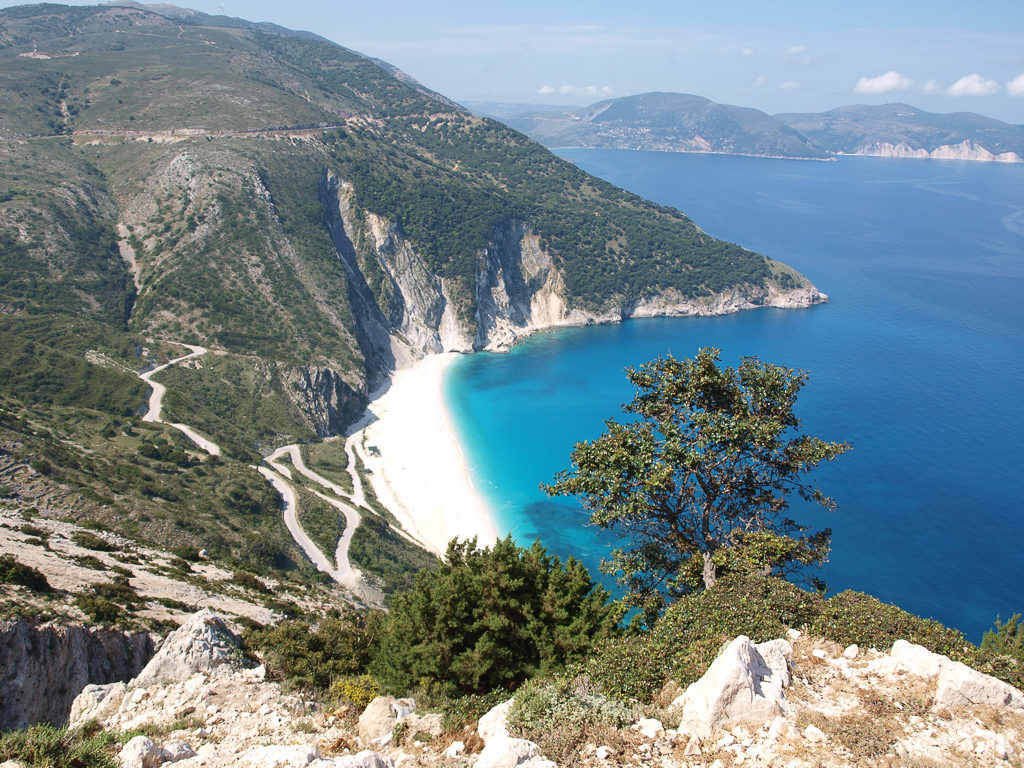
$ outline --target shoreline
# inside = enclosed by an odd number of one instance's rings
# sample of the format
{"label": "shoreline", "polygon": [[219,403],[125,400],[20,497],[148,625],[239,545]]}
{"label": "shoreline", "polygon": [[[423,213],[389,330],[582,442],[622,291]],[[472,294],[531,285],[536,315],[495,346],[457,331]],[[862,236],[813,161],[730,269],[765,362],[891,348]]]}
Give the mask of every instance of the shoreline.
{"label": "shoreline", "polygon": [[390,386],[368,405],[363,420],[369,422],[350,437],[369,474],[368,479],[380,502],[392,512],[406,530],[434,553],[444,556],[449,539],[477,538],[479,546],[491,546],[498,540],[497,525],[492,509],[473,485],[469,468],[444,395],[443,383],[446,370],[459,357],[459,353],[430,354],[410,366],[393,373]]}

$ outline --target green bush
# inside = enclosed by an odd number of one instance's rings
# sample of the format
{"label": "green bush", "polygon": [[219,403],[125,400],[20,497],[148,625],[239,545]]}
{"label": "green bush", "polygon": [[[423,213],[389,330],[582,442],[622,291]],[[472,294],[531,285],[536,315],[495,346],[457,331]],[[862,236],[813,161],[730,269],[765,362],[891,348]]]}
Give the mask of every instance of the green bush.
{"label": "green bush", "polygon": [[261,656],[271,677],[298,686],[324,692],[329,689],[333,681],[339,678],[363,673],[370,659],[370,649],[376,638],[380,622],[380,614],[372,613],[362,615],[351,612],[336,618],[328,618],[315,625],[302,620],[286,620],[270,628],[245,630],[242,637],[245,650]]}
{"label": "green bush", "polygon": [[1015,613],[1004,623],[997,618],[994,628],[985,633],[980,647],[984,651],[993,654],[1006,655],[1024,663],[1024,625],[1020,624],[1021,614]]}
{"label": "green bush", "polygon": [[596,641],[613,635],[623,611],[619,605],[608,602],[608,592],[592,582],[586,569],[571,557],[564,565],[536,542],[529,549],[519,548],[509,537],[486,549],[477,549],[475,540],[450,543],[444,565],[417,575],[414,589],[395,597],[370,669],[391,690],[401,693],[418,686],[439,695],[482,693],[500,688],[513,689],[535,675],[558,669],[587,655]]}
{"label": "green bush", "polygon": [[649,631],[605,643],[584,666],[584,670],[604,694],[625,700],[634,699],[649,701],[668,680],[672,679],[685,686],[700,678],[717,655],[723,645],[739,635],[747,635],[757,643],[778,638],[790,627],[801,627],[813,621],[820,611],[824,601],[819,595],[807,592],[782,579],[755,575],[731,575],[720,579],[713,589],[686,596],[671,606]]}
{"label": "green bush", "polygon": [[852,591],[845,591],[827,599],[820,614],[809,626],[811,632],[843,645],[855,644],[887,651],[897,639],[904,639],[956,660],[965,661],[972,647],[961,632],[948,628],[934,620],[917,617],[893,605],[887,604],[869,595]]}
{"label": "green bush", "polygon": [[0,555],[0,584],[15,584],[21,587],[27,587],[35,592],[52,592],[53,590],[42,571],[29,565],[17,561],[13,555]]}
{"label": "green bush", "polygon": [[586,678],[562,678],[551,681],[532,681],[521,688],[508,715],[511,734],[536,742],[545,756],[561,764],[572,764],[580,746],[586,743],[606,743],[618,729],[634,721],[637,715],[633,708],[608,698],[597,692]]}
{"label": "green bush", "polygon": [[40,723],[27,729],[0,734],[0,762],[17,761],[34,768],[115,768],[116,764],[113,756],[114,746],[110,738],[102,736],[92,737],[86,735],[80,730],[72,731]]}
{"label": "green bush", "polygon": [[43,593],[53,591],[44,574],[34,567],[20,563],[12,554],[0,555],[0,583],[24,586],[35,591]]}
{"label": "green bush", "polygon": [[72,534],[72,541],[78,546],[96,551],[102,551],[106,552],[119,550],[119,547],[109,542],[101,537],[86,531],[78,531]]}

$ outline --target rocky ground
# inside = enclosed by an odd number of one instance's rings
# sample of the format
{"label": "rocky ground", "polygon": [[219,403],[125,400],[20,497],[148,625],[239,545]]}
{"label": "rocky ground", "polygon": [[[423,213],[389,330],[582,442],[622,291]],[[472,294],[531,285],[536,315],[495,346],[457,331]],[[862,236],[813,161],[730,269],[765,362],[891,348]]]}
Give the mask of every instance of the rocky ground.
{"label": "rocky ground", "polygon": [[[1021,766],[1024,755],[1024,694],[998,680],[902,640],[887,651],[840,646],[790,630],[789,637],[757,645],[740,636],[727,646],[704,676],[658,713],[586,745],[567,767],[724,768],[741,765],[792,768],[856,766],[927,768],[942,766]],[[235,766],[239,768],[433,766],[488,768],[556,768],[535,743],[511,736],[506,720],[511,701],[496,707],[471,728],[459,733],[443,733],[441,715],[419,712],[413,700],[379,697],[360,716],[348,709],[330,710],[265,680],[265,668],[244,661],[232,633],[219,616],[203,610],[170,636],[144,670],[132,682],[87,687],[74,703],[71,726],[97,721],[110,730],[144,732],[127,743],[120,758],[124,768],[150,768],[172,762],[184,768]]]}

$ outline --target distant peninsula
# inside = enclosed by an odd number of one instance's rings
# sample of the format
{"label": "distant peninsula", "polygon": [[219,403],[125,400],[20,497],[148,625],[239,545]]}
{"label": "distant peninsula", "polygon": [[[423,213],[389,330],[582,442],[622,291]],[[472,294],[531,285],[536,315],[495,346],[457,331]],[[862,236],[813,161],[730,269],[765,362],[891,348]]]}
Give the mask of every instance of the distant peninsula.
{"label": "distant peninsula", "polygon": [[1014,125],[973,113],[933,114],[906,104],[850,105],[822,113],[786,113],[772,116],[755,109],[721,104],[690,94],[653,92],[603,101],[580,108],[490,103],[468,103],[470,109],[502,121],[548,147],[574,147],[710,153],[821,160],[846,155],[947,159],[1018,163],[1024,161],[1024,126]]}

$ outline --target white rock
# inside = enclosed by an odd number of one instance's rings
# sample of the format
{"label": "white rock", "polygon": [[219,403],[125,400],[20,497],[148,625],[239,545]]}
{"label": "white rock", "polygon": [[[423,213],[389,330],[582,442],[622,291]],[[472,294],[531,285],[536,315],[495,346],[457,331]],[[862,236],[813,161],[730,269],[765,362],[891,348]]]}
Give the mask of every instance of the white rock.
{"label": "white rock", "polygon": [[772,722],[768,730],[768,739],[775,740],[786,737],[790,732],[792,728],[791,723],[785,717],[777,716]]}
{"label": "white rock", "polygon": [[534,742],[523,739],[503,737],[498,736],[490,739],[474,763],[474,768],[514,768],[539,755],[539,748]]}
{"label": "white rock", "polygon": [[355,755],[334,758],[333,761],[334,768],[393,768],[394,762],[388,757],[369,750],[364,750]]}
{"label": "white rock", "polygon": [[901,639],[894,643],[890,656],[900,666],[916,675],[929,678],[938,677],[935,704],[954,707],[968,706],[974,704],[1011,707],[1017,709],[1024,709],[1024,693],[996,678],[974,670],[962,663],[953,661],[947,657]]}
{"label": "white rock", "polygon": [[196,752],[192,748],[190,744],[182,741],[173,741],[164,744],[163,748],[166,754],[169,762],[176,762],[196,756]]}
{"label": "white rock", "polygon": [[825,659],[827,655],[826,651],[823,649],[817,648],[812,651],[813,656],[819,659]]}
{"label": "white rock", "polygon": [[852,644],[845,648],[843,652],[843,656],[847,659],[851,660],[856,659],[859,653],[859,646],[856,644]]}
{"label": "white rock", "polygon": [[445,756],[449,758],[454,758],[461,754],[465,749],[465,743],[462,741],[455,741],[446,749]]}
{"label": "white rock", "polygon": [[826,735],[818,728],[812,724],[806,727],[803,732],[804,738],[812,743],[819,743],[827,740]]}
{"label": "white rock", "polygon": [[702,754],[701,745],[701,739],[695,735],[689,739],[684,751],[684,756],[689,757],[698,757]]}
{"label": "white rock", "polygon": [[164,640],[159,650],[130,685],[136,689],[184,681],[188,679],[197,672],[209,672],[221,665],[242,666],[243,659],[237,638],[228,628],[221,617],[205,608],[191,617]]}
{"label": "white rock", "polygon": [[281,745],[268,745],[251,748],[240,757],[239,764],[245,768],[303,768],[320,757],[316,747],[309,745]]}
{"label": "white rock", "polygon": [[787,637],[791,640],[797,640],[802,636],[802,632],[793,628],[791,628],[786,631]]}
{"label": "white rock", "polygon": [[559,766],[554,762],[542,757],[536,756],[518,764],[522,768],[559,768]]}
{"label": "white rock", "polygon": [[365,746],[385,744],[390,738],[396,724],[410,715],[415,707],[415,703],[410,699],[398,699],[388,696],[380,696],[371,701],[359,718],[358,725],[359,743]]}
{"label": "white rock", "polygon": [[13,760],[8,760],[0,764],[0,768],[28,768],[24,764],[18,761],[11,759]]}
{"label": "white rock", "polygon": [[123,768],[156,768],[166,762],[168,755],[148,737],[140,735],[133,738],[127,742],[121,750],[118,756],[119,765]]}
{"label": "white rock", "polygon": [[641,732],[646,738],[653,739],[665,731],[662,724],[659,720],[651,718],[644,718],[635,723],[633,728]]}
{"label": "white rock", "polygon": [[91,684],[86,686],[73,701],[69,721],[68,727],[72,728],[89,720],[96,720],[102,723],[105,718],[116,712],[122,701],[127,690],[127,685],[123,682],[116,682],[105,685],[99,685]]}
{"label": "white rock", "polygon": [[[780,670],[774,671],[747,636],[738,636],[715,660],[702,678],[690,686],[676,702],[683,710],[678,731],[709,738],[717,728],[746,723],[759,727],[774,716],[785,712],[784,688],[789,682],[788,666],[784,676]],[[784,656],[783,649],[775,644],[766,651],[777,660],[778,655]]]}
{"label": "white rock", "polygon": [[596,749],[595,754],[598,760],[607,760],[610,756],[614,754],[614,750],[608,746],[601,746]]}
{"label": "white rock", "polygon": [[510,699],[498,705],[487,712],[478,722],[477,733],[486,743],[494,738],[507,738],[509,734],[507,726],[508,713],[515,699]]}

